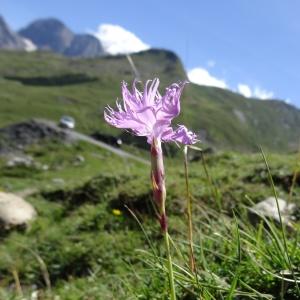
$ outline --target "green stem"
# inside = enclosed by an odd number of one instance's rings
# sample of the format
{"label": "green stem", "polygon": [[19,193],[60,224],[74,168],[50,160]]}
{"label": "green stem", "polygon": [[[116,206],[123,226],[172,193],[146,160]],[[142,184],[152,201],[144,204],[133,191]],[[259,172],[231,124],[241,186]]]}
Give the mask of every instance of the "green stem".
{"label": "green stem", "polygon": [[158,209],[159,220],[162,232],[164,236],[167,255],[167,266],[169,278],[171,296],[171,300],[176,300],[176,296],[173,271],[171,254],[170,251],[170,247],[168,231],[168,223],[165,204],[166,200],[165,174],[164,169],[163,155],[161,145],[161,141],[158,139],[153,139],[151,146],[151,176],[153,191],[153,197]]}
{"label": "green stem", "polygon": [[189,183],[188,178],[188,158],[187,156],[188,150],[187,146],[185,146],[184,151],[184,169],[185,173],[186,193],[186,197],[187,205],[186,210],[187,208],[188,226],[188,230],[189,250],[189,263],[191,272],[195,272],[195,261],[193,245],[193,236],[192,215],[192,203],[190,195]]}
{"label": "green stem", "polygon": [[169,276],[169,280],[171,296],[171,300],[176,300],[176,296],[174,278],[173,267],[171,254],[170,251],[170,247],[168,231],[165,231],[164,234],[165,243],[167,254],[167,265]]}

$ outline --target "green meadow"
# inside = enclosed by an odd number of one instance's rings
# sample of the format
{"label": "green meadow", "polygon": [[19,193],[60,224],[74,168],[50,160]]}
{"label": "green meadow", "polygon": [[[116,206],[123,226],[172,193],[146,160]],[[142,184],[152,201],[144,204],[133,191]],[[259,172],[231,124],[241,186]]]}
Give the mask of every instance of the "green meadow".
{"label": "green meadow", "polygon": [[[196,147],[213,149],[212,153],[189,148],[188,177],[185,173],[183,148],[174,145],[165,147],[167,207],[177,299],[187,300],[206,299],[226,300],[255,299],[300,299],[300,267],[299,227],[300,209],[295,211],[291,228],[268,218],[260,218],[254,222],[248,208],[269,197],[278,197],[299,205],[300,192],[298,175],[300,164],[297,150],[300,130],[300,114],[297,109],[279,101],[263,101],[248,99],[229,91],[190,84],[185,87],[182,103],[182,116],[175,123],[183,123],[198,133],[204,134],[205,140]],[[25,147],[24,154],[31,157],[35,163],[29,166],[7,167],[7,158],[0,156],[0,190],[24,196],[37,209],[37,217],[29,226],[0,231],[0,299],[85,300],[111,299],[126,300],[169,300],[169,286],[164,244],[152,199],[150,165],[137,162],[84,142],[63,143],[58,140],[47,140]],[[86,134],[99,133],[120,137],[122,132],[108,126],[103,119],[103,111],[106,104],[114,105],[115,100],[121,97],[120,84],[123,79],[131,82],[132,74],[125,56],[90,59],[70,59],[44,52],[29,53],[0,52],[0,128],[35,117],[57,121],[63,115],[72,115],[76,120],[78,131]],[[161,50],[152,50],[132,56],[143,79],[159,76],[163,86],[186,78],[180,60],[173,53]],[[189,246],[186,208],[187,198],[186,181],[188,182],[192,204],[194,247],[196,268],[192,271],[189,266]],[[122,149],[150,161],[148,145],[142,140],[142,148],[131,135],[127,135],[128,143],[122,145]],[[262,146],[263,154],[257,146]]]}

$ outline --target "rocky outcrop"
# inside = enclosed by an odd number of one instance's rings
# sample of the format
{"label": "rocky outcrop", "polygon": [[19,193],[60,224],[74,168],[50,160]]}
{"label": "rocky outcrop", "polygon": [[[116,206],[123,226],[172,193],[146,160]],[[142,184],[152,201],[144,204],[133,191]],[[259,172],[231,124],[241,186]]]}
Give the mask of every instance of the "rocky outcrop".
{"label": "rocky outcrop", "polygon": [[68,142],[69,138],[66,132],[51,122],[40,120],[30,120],[10,125],[0,129],[0,154],[5,155],[17,152],[22,152],[25,147],[29,145],[52,139],[59,140],[63,142]]}

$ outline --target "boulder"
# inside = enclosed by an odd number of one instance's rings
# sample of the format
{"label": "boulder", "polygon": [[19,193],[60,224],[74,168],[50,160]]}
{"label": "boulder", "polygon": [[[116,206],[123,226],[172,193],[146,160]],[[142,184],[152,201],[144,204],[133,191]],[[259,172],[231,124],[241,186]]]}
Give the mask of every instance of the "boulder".
{"label": "boulder", "polygon": [[5,228],[9,228],[21,225],[26,225],[36,217],[37,213],[33,206],[22,198],[13,194],[9,193],[0,192],[0,222]]}
{"label": "boulder", "polygon": [[[278,223],[279,223],[280,220],[277,206],[275,197],[270,197],[254,205],[253,207],[249,208],[249,212],[250,220],[254,222],[255,224],[260,218],[258,217],[263,217],[274,220]],[[294,215],[296,212],[297,208],[295,204],[293,203],[289,203],[285,200],[278,198],[278,202],[279,210],[281,214],[282,220],[283,223],[288,226],[292,226],[290,222],[294,220]]]}

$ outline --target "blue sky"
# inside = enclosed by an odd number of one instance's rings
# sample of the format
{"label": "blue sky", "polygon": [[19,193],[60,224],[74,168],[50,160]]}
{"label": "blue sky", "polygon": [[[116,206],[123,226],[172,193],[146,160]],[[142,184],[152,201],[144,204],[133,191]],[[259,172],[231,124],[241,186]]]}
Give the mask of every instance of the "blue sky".
{"label": "blue sky", "polygon": [[19,29],[35,19],[45,17],[58,17],[75,32],[96,31],[99,24],[116,24],[132,32],[144,42],[154,47],[165,48],[175,51],[181,58],[187,71],[194,69],[194,77],[212,84],[220,85],[235,90],[239,88],[242,93],[259,97],[263,95],[288,100],[295,105],[300,106],[300,58],[300,20],[299,16],[300,8],[300,0],[226,0],[162,1],[154,0],[150,1],[134,0],[121,1],[113,0],[106,1],[94,0],[56,0],[46,1],[28,0],[24,1],[16,0],[0,0],[0,12],[13,29]]}

